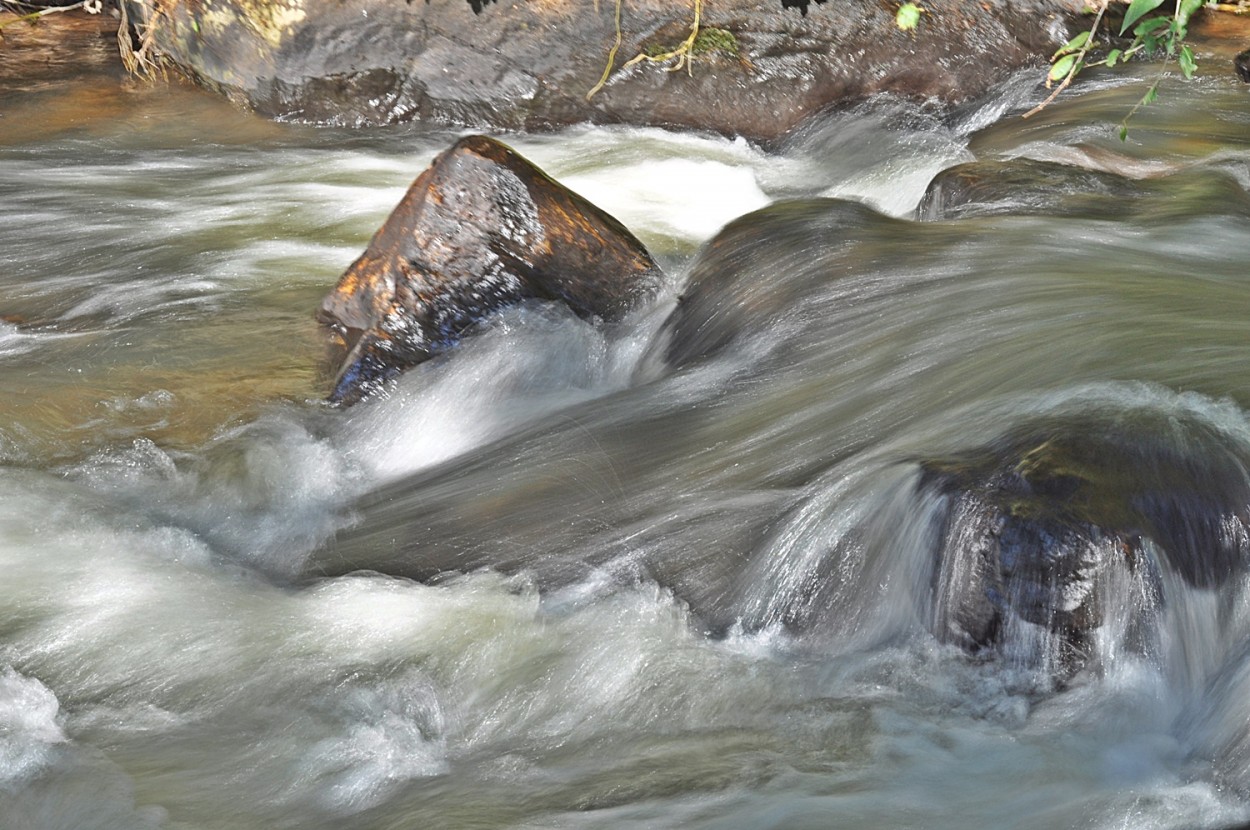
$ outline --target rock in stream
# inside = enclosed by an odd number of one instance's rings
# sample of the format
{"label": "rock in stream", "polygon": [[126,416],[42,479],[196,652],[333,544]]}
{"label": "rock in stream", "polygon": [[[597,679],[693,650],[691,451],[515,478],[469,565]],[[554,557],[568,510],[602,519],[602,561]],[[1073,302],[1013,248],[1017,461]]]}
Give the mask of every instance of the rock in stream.
{"label": "rock in stream", "polygon": [[663,275],[642,244],[617,220],[562,186],[500,142],[481,136],[468,136],[443,153],[417,179],[387,221],[321,304],[320,319],[333,327],[346,354],[336,375],[331,400],[349,403],[366,396],[400,372],[454,346],[461,337],[498,310],[528,298],[560,300],[582,317],[615,320],[653,294]]}
{"label": "rock in stream", "polygon": [[1164,569],[1189,586],[1208,589],[1223,585],[1250,562],[1250,478],[1245,447],[1209,424],[1159,413],[1127,412],[1050,419],[1024,425],[983,447],[960,456],[923,462],[919,490],[946,498],[937,551],[934,624],[937,635],[974,650],[998,645],[1012,621],[1024,621],[1057,636],[1066,669],[1077,669],[1087,655],[1090,636],[1103,623],[1109,583],[1118,576],[1136,579],[1161,601]]}

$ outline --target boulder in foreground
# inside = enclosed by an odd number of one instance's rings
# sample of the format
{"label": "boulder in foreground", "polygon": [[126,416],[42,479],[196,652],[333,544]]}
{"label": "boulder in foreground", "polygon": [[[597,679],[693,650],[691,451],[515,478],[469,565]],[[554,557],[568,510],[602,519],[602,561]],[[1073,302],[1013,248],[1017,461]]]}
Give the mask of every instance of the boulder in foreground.
{"label": "boulder in foreground", "polygon": [[331,400],[348,404],[370,394],[395,375],[455,345],[469,330],[499,310],[528,298],[561,300],[581,317],[614,320],[654,294],[663,275],[642,244],[619,222],[578,195],[561,186],[501,142],[481,136],[467,136],[445,151],[420,175],[361,256],[349,268],[322,304],[319,319],[335,328],[346,354],[336,375]]}

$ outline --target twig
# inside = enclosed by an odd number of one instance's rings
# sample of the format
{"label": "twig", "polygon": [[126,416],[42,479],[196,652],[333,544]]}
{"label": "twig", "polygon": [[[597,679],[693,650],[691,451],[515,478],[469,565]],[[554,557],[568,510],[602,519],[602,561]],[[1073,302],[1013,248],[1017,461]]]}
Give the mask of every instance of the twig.
{"label": "twig", "polygon": [[81,0],[80,2],[66,6],[57,6],[47,7],[37,11],[23,14],[12,20],[0,24],[0,29],[22,22],[33,24],[40,18],[50,14],[60,13],[80,9],[84,10],[91,14],[99,14],[102,7],[101,0]]}
{"label": "twig", "polygon": [[159,1],[153,4],[154,12],[152,18],[145,23],[139,35],[139,49],[135,49],[131,39],[129,20],[125,0],[118,3],[120,11],[120,19],[117,37],[120,56],[126,70],[133,75],[143,75],[151,78],[158,70],[164,77],[165,67],[160,57],[155,59],[151,57],[156,29],[156,20],[166,13],[165,5]]}
{"label": "twig", "polygon": [[1098,9],[1092,25],[1089,30],[1089,36],[1077,54],[1076,58],[1071,67],[1060,83],[1047,98],[1032,109],[1021,116],[1026,119],[1040,112],[1056,99],[1070,84],[1083,65],[1085,57],[1093,46],[1097,30],[1102,18],[1108,7],[1110,0],[1102,0],[1101,4]]}
{"label": "twig", "polygon": [[[654,56],[641,52],[625,63],[622,70],[631,67],[643,61],[655,63],[663,63],[675,58],[679,59],[675,65],[668,67],[668,71],[677,71],[684,67],[692,74],[692,57],[695,44],[701,30],[701,14],[702,0],[694,0],[694,17],[688,37],[674,49]],[[586,95],[587,101],[603,88],[612,72],[617,53],[622,43],[621,14],[622,0],[616,0],[615,13],[615,42],[609,53],[607,64],[599,81]]]}

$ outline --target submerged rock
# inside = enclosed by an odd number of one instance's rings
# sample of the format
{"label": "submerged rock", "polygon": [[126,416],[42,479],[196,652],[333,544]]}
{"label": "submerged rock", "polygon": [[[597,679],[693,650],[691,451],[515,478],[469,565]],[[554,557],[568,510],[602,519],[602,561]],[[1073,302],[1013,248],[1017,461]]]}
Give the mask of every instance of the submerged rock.
{"label": "submerged rock", "polygon": [[1102,625],[1107,586],[1118,575],[1138,579],[1151,592],[1159,592],[1164,569],[1198,589],[1222,586],[1250,560],[1250,478],[1246,448],[1208,424],[1158,413],[1134,413],[1130,416],[1059,419],[1024,426],[983,448],[957,457],[924,462],[920,490],[946,499],[938,550],[935,624],[938,635],[973,649],[998,644],[1011,621],[1025,621],[1058,636],[1067,668],[1079,667],[1093,631]]}
{"label": "submerged rock", "polygon": [[794,313],[802,296],[821,290],[832,280],[855,273],[864,264],[860,252],[905,230],[903,223],[885,216],[862,203],[827,198],[779,202],[740,217],[726,226],[700,251],[676,309],[665,322],[658,344],[664,348],[664,360],[677,368],[721,350],[736,339],[775,329],[788,314]]}
{"label": "submerged rock", "polygon": [[335,328],[345,354],[335,380],[332,400],[350,403],[370,393],[391,377],[455,345],[464,334],[498,310],[527,298],[562,300],[580,316],[615,320],[657,291],[662,274],[642,244],[618,221],[562,186],[499,141],[480,136],[468,136],[443,153],[416,180],[387,221],[321,304],[320,318]]}
{"label": "submerged rock", "polygon": [[1018,158],[1017,159],[975,161],[957,165],[940,172],[929,185],[917,209],[917,218],[928,220],[958,219],[971,216],[1048,214],[1053,215],[1104,215],[1116,201],[1136,194],[1134,183],[1129,177],[1057,163]]}
{"label": "submerged rock", "polygon": [[1250,49],[1237,54],[1234,58],[1234,70],[1237,76],[1244,82],[1250,83]]}
{"label": "submerged rock", "polygon": [[[482,128],[539,129],[587,121],[697,128],[763,140],[776,139],[814,112],[884,92],[922,101],[958,102],[980,97],[1018,68],[1039,65],[1070,36],[1069,23],[1078,20],[1083,4],[1066,0],[1018,0],[972,3],[961,0],[930,0],[922,24],[910,33],[896,27],[894,4],[863,0],[798,8],[789,0],[720,0],[702,5],[702,37],[695,41],[691,71],[671,72],[651,62],[620,69],[634,54],[670,51],[688,37],[694,4],[659,0],[595,3],[457,0],[425,0],[415,3],[369,0],[257,2],[253,0],[125,0],[132,21],[151,27],[157,50],[200,83],[267,117],[357,126],[417,120]],[[622,38],[613,75],[597,95],[587,96],[602,76],[617,35],[618,13]]]}
{"label": "submerged rock", "polygon": [[1138,179],[1114,173],[1047,161],[1016,158],[1003,160],[984,160],[959,164],[936,174],[916,210],[916,217],[923,220],[944,220],[983,216],[1014,215],[1044,215],[1094,219],[1137,218],[1166,222],[1191,217],[1194,213],[1250,216],[1250,196],[1234,177],[1223,170],[1193,166],[1169,175]]}

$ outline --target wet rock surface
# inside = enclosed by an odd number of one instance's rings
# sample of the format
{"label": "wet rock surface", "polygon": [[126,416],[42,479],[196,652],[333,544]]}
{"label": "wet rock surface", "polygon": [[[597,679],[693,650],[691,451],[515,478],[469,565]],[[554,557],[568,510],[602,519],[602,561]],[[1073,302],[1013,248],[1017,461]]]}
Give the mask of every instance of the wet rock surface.
{"label": "wet rock surface", "polygon": [[784,329],[795,314],[805,313],[802,300],[824,292],[833,281],[856,274],[870,261],[874,250],[912,231],[908,224],[886,216],[861,203],[839,199],[819,198],[778,202],[738,218],[724,227],[698,254],[676,309],[665,322],[655,348],[670,366],[681,367],[707,357],[741,339]]}
{"label": "wet rock surface", "polygon": [[1149,221],[1168,221],[1183,216],[1196,207],[1222,215],[1250,216],[1250,197],[1232,174],[1217,167],[1191,166],[1172,174],[1142,179],[1060,163],[1023,158],[1000,160],[982,160],[956,165],[936,175],[915,211],[920,220],[945,220],[997,215],[1041,215],[1096,219],[1119,218],[1139,218]]}
{"label": "wet rock surface", "polygon": [[1250,49],[1236,54],[1233,62],[1235,74],[1244,82],[1250,83]]}
{"label": "wet rock surface", "polygon": [[939,173],[930,184],[916,211],[918,219],[940,220],[989,215],[1054,214],[1093,214],[1105,211],[1113,201],[1135,195],[1134,180],[1120,175],[1030,159],[976,161],[954,166]]}
{"label": "wet rock surface", "polygon": [[417,179],[387,221],[321,304],[320,319],[335,328],[344,356],[336,375],[332,400],[349,403],[363,398],[400,372],[454,346],[466,333],[501,309],[527,298],[560,300],[583,318],[616,319],[654,294],[662,275],[643,245],[623,225],[576,194],[564,188],[499,141],[469,135],[440,155]]}
{"label": "wet rock surface", "polygon": [[1161,591],[1164,570],[1197,588],[1216,588],[1243,570],[1250,557],[1250,484],[1245,447],[1208,424],[1151,413],[1126,413],[1034,423],[1016,430],[981,449],[959,457],[924,462],[919,490],[946,498],[938,546],[935,625],[939,635],[972,649],[996,645],[1011,621],[1025,621],[1059,636],[1064,660],[1071,668],[1079,665],[1092,632],[1102,624],[1108,584],[1118,576],[1138,580],[1149,594]]}
{"label": "wet rock surface", "polygon": [[[668,50],[684,41],[693,19],[693,5],[654,0],[628,0],[619,6],[622,37],[615,72],[597,95],[586,97],[602,75],[616,36],[616,3],[434,0],[416,3],[352,0],[338,3],[218,1],[166,3],[154,30],[159,51],[197,81],[266,116],[347,125],[384,124],[415,120],[482,128],[539,129],[586,121],[704,129],[762,140],[777,139],[813,112],[880,93],[951,103],[978,98],[1018,68],[1041,64],[1065,40],[1081,4],[1057,0],[969,3],[959,0],[934,0],[914,33],[897,29],[893,5],[862,0],[834,5],[722,0],[703,3],[701,23],[707,34],[688,71],[670,72],[649,62],[618,70],[634,54]],[[155,0],[128,0],[132,20],[154,20]]]}

